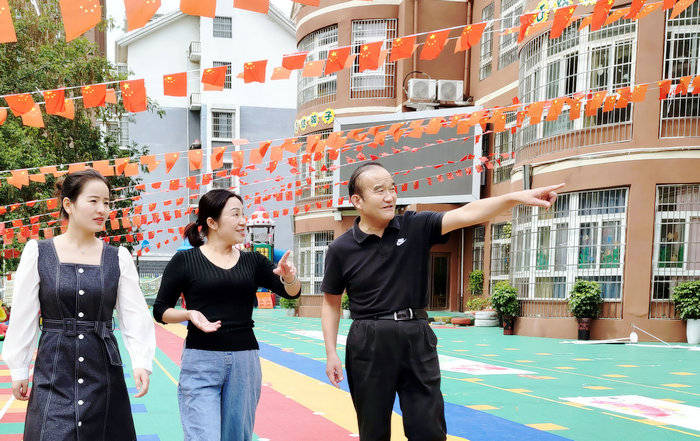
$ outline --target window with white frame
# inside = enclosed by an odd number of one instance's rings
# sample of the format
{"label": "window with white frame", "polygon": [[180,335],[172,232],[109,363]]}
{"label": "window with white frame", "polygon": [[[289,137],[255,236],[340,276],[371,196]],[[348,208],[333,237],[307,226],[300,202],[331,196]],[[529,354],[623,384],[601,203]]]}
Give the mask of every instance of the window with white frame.
{"label": "window with white frame", "polygon": [[[519,17],[523,12],[524,0],[501,0],[501,25],[500,30],[504,31],[520,24]],[[518,50],[517,33],[511,33],[506,35],[501,35],[500,45],[498,69],[502,69],[516,61],[518,58]]]}
{"label": "window with white frame", "polygon": [[322,294],[320,288],[324,273],[325,256],[329,245],[333,239],[333,232],[329,231],[298,234],[294,235],[294,254],[298,271],[298,276],[301,282],[301,291],[305,294],[312,294],[318,295]]}
{"label": "window with white frame", "polygon": [[[351,98],[394,98],[396,91],[396,62],[387,62],[376,70],[359,71],[359,56],[355,59],[351,73],[351,85],[350,90]],[[397,19],[371,19],[369,20],[352,20],[352,33],[351,37],[352,47],[352,53],[359,55],[362,45],[368,43],[384,40],[381,50],[391,50],[391,43],[397,35]]]}
{"label": "window with white frame", "polygon": [[484,252],[485,230],[485,226],[476,226],[473,231],[473,250],[472,267],[472,271],[478,270],[483,271]]}
{"label": "window with white frame", "polygon": [[220,139],[232,139],[234,134],[234,116],[233,112],[218,112],[214,111],[212,114],[212,137]]}
{"label": "window with white frame", "polygon": [[232,17],[226,17],[216,16],[213,20],[213,37],[218,38],[232,38]]}
{"label": "window with white frame", "polygon": [[[298,107],[312,101],[316,101],[320,104],[334,101],[337,87],[337,81],[336,74],[318,77],[304,77],[298,74],[298,90],[297,101]],[[322,60],[327,59],[328,53],[331,49],[337,48],[338,38],[338,29],[337,25],[331,25],[313,32],[304,37],[298,44],[298,51],[308,51],[306,62]]]}
{"label": "window with white frame", "polygon": [[674,287],[679,283],[692,280],[700,280],[700,184],[677,184],[675,185],[657,185],[656,192],[655,229],[654,244],[653,271],[652,301],[669,301]]}
{"label": "window with white frame", "polygon": [[[300,149],[298,158],[298,162],[300,166],[301,175],[304,185],[300,199],[305,199],[331,195],[333,188],[333,171],[332,173],[333,160],[331,160],[327,150],[326,150],[321,158],[316,159],[316,154],[310,157],[306,157],[306,153]],[[313,135],[321,135],[321,140],[326,140],[332,131],[330,129],[310,134]]]}
{"label": "window with white frame", "polygon": [[488,22],[484,30],[480,43],[480,81],[486,78],[491,74],[493,61],[492,57],[493,49],[493,33],[494,25],[493,21],[494,15],[494,4],[493,2],[483,8],[481,14],[481,22]]}
{"label": "window with white frame", "polygon": [[[532,102],[570,95],[580,92],[599,91],[614,93],[620,88],[631,86],[634,76],[636,45],[636,22],[628,20],[620,20],[597,31],[591,32],[589,27],[579,32],[580,21],[575,22],[564,30],[561,36],[555,39],[550,39],[548,34],[544,34],[523,45],[520,55],[519,94],[525,102]],[[618,125],[632,121],[632,103],[625,107],[606,112],[601,107],[594,117],[582,117],[572,121],[569,117],[569,106],[565,105],[558,119],[554,121],[546,121],[535,126],[527,126],[521,133],[521,145],[526,145],[541,139],[591,127]],[[609,136],[610,140],[600,142],[613,142],[613,138]]]}
{"label": "window with white frame", "polygon": [[[213,174],[215,174],[214,178],[212,182],[213,188],[218,189],[229,189],[233,186],[232,177],[229,172],[232,168],[232,162],[223,162],[223,168],[218,170]],[[221,176],[223,177],[216,176],[216,172],[220,172],[221,171],[227,171],[226,176]]]}
{"label": "window with white frame", "polygon": [[597,281],[602,289],[602,298],[607,301],[621,301],[622,294],[627,206],[627,188],[586,191],[560,195],[552,210],[523,206],[515,207],[513,224],[513,281],[521,299],[565,299],[577,279]]}
{"label": "window with white frame", "polygon": [[225,66],[227,67],[226,72],[226,74],[224,84],[224,89],[231,89],[232,85],[232,77],[231,62],[219,61],[214,61],[213,63],[213,67],[220,67]]}
{"label": "window with white frame", "polygon": [[[664,79],[673,79],[675,85],[680,78],[688,76],[694,77],[700,74],[700,3],[695,2],[674,19],[670,19],[671,10],[666,12],[666,41],[664,59]],[[696,136],[700,136],[700,95],[696,94],[672,95],[662,101],[662,118],[663,123],[661,138]]]}
{"label": "window with white frame", "polygon": [[[494,134],[494,150],[495,158],[501,163],[493,169],[493,184],[509,181],[510,179],[514,161],[512,154],[515,150],[516,135],[510,129],[516,125],[516,112],[508,112],[506,115],[506,129],[502,132]],[[507,158],[503,158],[502,154],[508,154]]]}
{"label": "window with white frame", "polygon": [[112,120],[107,122],[106,125],[107,134],[121,147],[127,147],[130,143],[129,122],[126,118]]}
{"label": "window with white frame", "polygon": [[497,282],[509,279],[511,264],[511,258],[510,254],[511,246],[511,222],[491,224],[491,245],[490,286],[493,287]]}

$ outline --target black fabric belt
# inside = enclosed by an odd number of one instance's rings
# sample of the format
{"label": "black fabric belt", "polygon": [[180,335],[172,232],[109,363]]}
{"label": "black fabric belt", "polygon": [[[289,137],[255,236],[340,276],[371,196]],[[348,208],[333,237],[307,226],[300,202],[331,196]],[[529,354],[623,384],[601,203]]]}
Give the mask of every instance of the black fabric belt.
{"label": "black fabric belt", "polygon": [[355,320],[393,320],[397,321],[420,320],[427,320],[428,316],[427,312],[423,309],[406,308],[401,310],[396,311],[389,314],[375,315],[362,316],[356,317],[351,317]]}
{"label": "black fabric belt", "polygon": [[86,333],[88,332],[96,334],[103,342],[112,365],[121,366],[121,358],[114,342],[110,337],[113,331],[113,324],[111,320],[105,321],[85,321],[68,318],[60,320],[42,318],[42,330],[45,332],[56,332],[65,334],[67,336],[76,336],[81,333]]}

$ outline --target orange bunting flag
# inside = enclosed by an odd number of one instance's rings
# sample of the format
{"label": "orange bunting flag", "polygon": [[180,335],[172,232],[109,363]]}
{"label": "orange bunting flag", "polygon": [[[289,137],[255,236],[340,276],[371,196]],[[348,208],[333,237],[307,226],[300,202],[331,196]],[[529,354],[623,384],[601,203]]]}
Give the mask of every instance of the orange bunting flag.
{"label": "orange bunting flag", "polygon": [[302,69],[304,66],[305,60],[309,52],[299,52],[292,54],[284,55],[282,61],[282,67],[288,70],[293,70]]}
{"label": "orange bunting flag", "polygon": [[571,5],[573,6],[568,6],[557,9],[555,13],[552,28],[550,32],[550,39],[554,39],[560,37],[564,29],[568,26],[572,16],[576,9],[577,5]]}
{"label": "orange bunting flag", "polygon": [[680,1],[676,2],[671,13],[670,18],[670,19],[674,19],[675,18],[681,13],[687,9],[690,5],[696,1],[697,0],[678,0]]}
{"label": "orange bunting flag", "polygon": [[6,122],[7,114],[7,110],[4,108],[0,108],[0,125],[4,124],[5,120]]}
{"label": "orange bunting flag", "polygon": [[[693,79],[692,86],[693,88],[692,93],[693,95],[700,94],[700,75],[698,75]],[[640,87],[642,86],[637,86]],[[0,123],[1,125],[1,121]]]}
{"label": "orange bunting flag", "polygon": [[505,131],[506,118],[504,112],[500,109],[495,109],[493,113],[491,121],[493,124],[493,132],[498,133]]}
{"label": "orange bunting flag", "polygon": [[592,117],[596,115],[598,110],[601,106],[607,94],[607,91],[600,91],[593,94],[592,97],[587,100],[585,107],[585,116]]}
{"label": "orange bunting flag", "polygon": [[345,64],[347,59],[350,54],[351,48],[349,47],[342,47],[344,48],[331,49],[329,53],[326,61],[324,75],[330,75],[345,68]]}
{"label": "orange bunting flag", "polygon": [[174,152],[176,153],[166,153],[165,155],[166,167],[166,173],[169,173],[172,169],[176,163],[179,158],[180,153]]}
{"label": "orange bunting flag", "polygon": [[603,112],[607,113],[614,110],[617,99],[618,98],[614,95],[610,95],[605,98],[603,105]]}
{"label": "orange bunting flag", "polygon": [[91,85],[83,86],[81,90],[83,98],[83,104],[84,108],[101,107],[105,106],[106,90],[106,84],[97,84],[95,85]]}
{"label": "orange bunting flag", "polygon": [[127,165],[129,163],[129,159],[128,157],[126,158],[116,158],[114,162],[115,162],[115,165],[116,175],[120,175],[124,173]]}
{"label": "orange bunting flag", "polygon": [[160,7],[161,5],[161,0],[124,0],[127,23],[127,31],[129,31],[140,28],[146,25]]}
{"label": "orange bunting flag", "polygon": [[610,13],[605,21],[604,26],[606,26],[610,25],[619,20],[625,16],[630,12],[631,8],[619,8],[621,9],[617,9]]}
{"label": "orange bunting flag", "polygon": [[437,118],[432,118],[428,124],[425,128],[425,133],[433,135],[438,133],[442,128],[442,126],[443,118],[439,117],[435,117]]}
{"label": "orange bunting flag", "polygon": [[481,38],[487,24],[486,22],[482,22],[471,25],[467,25],[463,30],[461,35],[457,41],[455,48],[455,53],[469,49],[477,44]]}
{"label": "orange bunting flag", "polygon": [[16,42],[17,40],[11,12],[8,2],[8,0],[0,0],[0,43]]}
{"label": "orange bunting flag", "polygon": [[663,0],[663,10],[665,11],[670,9],[673,8],[677,0]]}
{"label": "orange bunting flag", "polygon": [[63,117],[67,119],[73,120],[75,115],[75,111],[74,100],[70,99],[65,99],[64,104],[64,111],[56,113],[57,116],[59,116]]}
{"label": "orange bunting flag", "polygon": [[379,67],[379,63],[382,45],[383,45],[383,41],[378,41],[361,45],[359,56],[359,72],[362,72],[366,70],[377,70]]}
{"label": "orange bunting flag", "polygon": [[189,150],[188,153],[189,167],[190,171],[200,170],[202,166],[203,152],[201,149],[196,149],[194,150]]}
{"label": "orange bunting flag", "polygon": [[99,0],[60,0],[60,6],[65,32],[66,41],[70,41],[80,36],[97,25],[102,19],[102,10]]}
{"label": "orange bunting flag", "polygon": [[117,104],[116,91],[112,88],[108,88],[106,91],[105,103],[113,104]]}
{"label": "orange bunting flag", "polygon": [[566,102],[569,106],[569,120],[573,121],[580,118],[581,110],[581,102],[579,98],[574,97],[570,98],[566,98]]}
{"label": "orange bunting flag", "polygon": [[271,148],[270,162],[277,162],[282,161],[283,157],[283,150],[282,146],[275,146]]}
{"label": "orange bunting flag", "polygon": [[595,31],[600,30],[607,18],[610,10],[613,6],[614,0],[597,0],[597,1],[594,7],[593,14],[591,20],[591,31]]}
{"label": "orange bunting flag", "polygon": [[4,97],[14,115],[17,116],[21,115],[30,111],[34,108],[34,102],[32,97],[30,93],[21,94],[9,95]]}
{"label": "orange bunting flag", "polygon": [[519,29],[518,40],[519,43],[523,41],[528,29],[534,22],[538,14],[539,13],[530,13],[521,15],[519,19],[521,24]]}
{"label": "orange bunting flag", "polygon": [[626,19],[630,19],[632,20],[637,19],[637,16],[643,7],[644,7],[646,0],[632,0],[632,3],[630,9],[628,13],[625,17]]}
{"label": "orange bunting flag", "polygon": [[156,161],[155,156],[150,155],[146,156],[141,156],[140,159],[140,164],[146,166],[149,172],[149,173],[154,171],[160,163],[160,161]]}
{"label": "orange bunting flag", "polygon": [[38,173],[40,174],[31,174],[29,177],[30,181],[33,182],[44,183],[46,182],[46,178],[45,175]]}
{"label": "orange bunting flag", "polygon": [[187,73],[182,71],[181,73],[169,74],[164,75],[163,78],[164,95],[169,96],[175,96],[182,97],[187,96]]}
{"label": "orange bunting flag", "polygon": [[393,40],[391,48],[391,53],[389,59],[390,62],[394,62],[412,56],[415,49],[416,36],[410,36],[408,37],[400,37]]}
{"label": "orange bunting flag", "polygon": [[35,104],[33,109],[28,112],[21,115],[23,125],[33,127],[39,128],[43,128],[44,126],[43,118],[41,112],[39,104]]}
{"label": "orange bunting flag", "polygon": [[248,62],[244,63],[244,83],[248,83],[255,82],[264,83],[266,76],[266,70],[267,60],[259,60],[261,61]]}
{"label": "orange bunting flag", "polygon": [[670,91],[672,80],[670,79],[665,79],[667,80],[658,81],[657,84],[659,87],[659,99],[661,100],[666,99]]}
{"label": "orange bunting flag", "polygon": [[531,104],[527,108],[527,114],[529,118],[529,124],[532,125],[539,124],[541,121],[545,102],[536,102]]}
{"label": "orange bunting flag", "polygon": [[114,168],[109,164],[109,160],[101,160],[99,161],[94,161],[92,164],[92,168],[104,176],[114,176]]}
{"label": "orange bunting flag", "polygon": [[138,164],[136,163],[128,163],[125,168],[124,171],[124,175],[128,177],[132,177],[138,175],[139,171]]}
{"label": "orange bunting flag", "polygon": [[316,60],[318,61],[313,61],[306,63],[303,67],[302,73],[302,77],[319,77],[323,75],[325,60]]}
{"label": "orange bunting flag", "polygon": [[639,20],[643,18],[660,8],[661,8],[662,4],[663,3],[656,2],[655,3],[649,4],[644,6],[638,14],[636,18]]}
{"label": "orange bunting flag", "polygon": [[65,89],[58,89],[56,90],[50,90],[43,93],[44,97],[46,113],[51,114],[57,114],[65,111]]}
{"label": "orange bunting flag", "polygon": [[305,5],[312,6],[319,6],[320,2],[320,0],[292,0],[293,2]]}
{"label": "orange bunting flag", "polygon": [[243,167],[244,153],[243,151],[233,151],[232,154],[232,173],[233,175],[233,171],[237,170]]}
{"label": "orange bunting flag", "polygon": [[120,84],[124,108],[128,111],[133,113],[145,111],[147,107],[146,91],[143,78],[138,80],[122,81]]}
{"label": "orange bunting flag", "polygon": [[262,13],[267,14],[269,10],[269,0],[234,0],[233,4],[234,8],[242,9],[254,12]]}
{"label": "orange bunting flag", "polygon": [[215,67],[204,69],[201,81],[205,86],[209,86],[206,90],[223,90],[228,66],[224,65],[224,66]]}
{"label": "orange bunting flag", "polygon": [[300,147],[300,143],[294,143],[295,139],[291,138],[293,139],[286,139],[282,145],[280,146],[285,150],[289,152],[289,153],[296,154]]}
{"label": "orange bunting flag", "polygon": [[210,160],[212,170],[216,170],[222,168],[223,168],[223,156],[226,149],[225,145],[220,147],[214,147],[212,150],[212,154]]}
{"label": "orange bunting flag", "polygon": [[289,79],[292,71],[285,68],[281,66],[274,68],[270,80],[278,80]]}
{"label": "orange bunting flag", "polygon": [[16,188],[20,189],[24,186],[29,186],[29,174],[27,170],[11,170],[11,177],[7,178],[7,183],[16,187]]}
{"label": "orange bunting flag", "polygon": [[203,16],[213,18],[215,17],[216,0],[180,0],[180,10],[185,14],[196,16]]}
{"label": "orange bunting flag", "polygon": [[632,89],[631,97],[630,95],[630,101],[635,102],[640,102],[644,101],[648,89],[648,85],[647,84],[644,84],[636,86]]}
{"label": "orange bunting flag", "polygon": [[424,46],[421,52],[420,57],[421,60],[432,60],[438,57],[444,47],[445,43],[450,31],[448,30],[444,30],[430,33],[425,41]]}

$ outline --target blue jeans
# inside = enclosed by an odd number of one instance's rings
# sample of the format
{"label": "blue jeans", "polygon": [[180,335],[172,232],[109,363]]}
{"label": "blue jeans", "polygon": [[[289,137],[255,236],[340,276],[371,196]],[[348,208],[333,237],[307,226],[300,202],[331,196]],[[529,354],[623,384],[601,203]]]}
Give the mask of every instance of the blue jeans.
{"label": "blue jeans", "polygon": [[252,441],[256,408],[260,397],[262,377],[259,358],[257,350],[228,352],[191,349],[183,349],[180,378],[178,389],[178,399],[185,441]]}

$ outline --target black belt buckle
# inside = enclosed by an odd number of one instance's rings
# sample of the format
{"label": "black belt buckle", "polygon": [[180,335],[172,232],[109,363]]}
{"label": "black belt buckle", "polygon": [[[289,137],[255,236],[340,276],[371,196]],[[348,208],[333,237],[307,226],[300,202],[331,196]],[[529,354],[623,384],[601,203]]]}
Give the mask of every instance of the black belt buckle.
{"label": "black belt buckle", "polygon": [[75,319],[71,318],[67,318],[62,320],[62,324],[64,332],[69,336],[73,336],[77,335],[77,322]]}
{"label": "black belt buckle", "polygon": [[394,319],[396,321],[400,321],[413,320],[414,316],[412,308],[408,308],[403,310],[397,311],[393,313]]}

